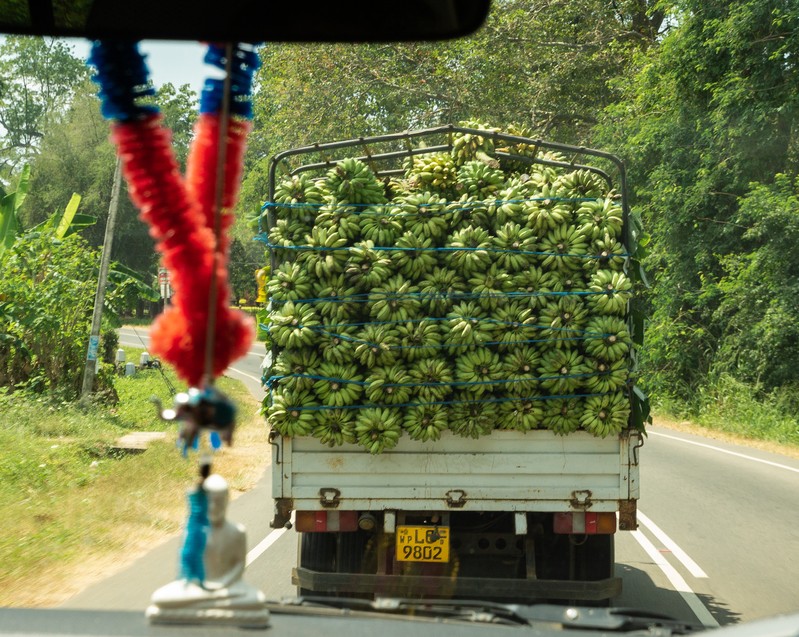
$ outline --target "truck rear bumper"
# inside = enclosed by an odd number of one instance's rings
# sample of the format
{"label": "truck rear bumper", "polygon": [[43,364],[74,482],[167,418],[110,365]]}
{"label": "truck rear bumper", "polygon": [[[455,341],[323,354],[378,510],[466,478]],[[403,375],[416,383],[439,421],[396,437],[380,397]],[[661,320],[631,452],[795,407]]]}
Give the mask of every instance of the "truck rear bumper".
{"label": "truck rear bumper", "polygon": [[509,578],[443,577],[320,572],[299,567],[292,570],[292,584],[309,591],[322,591],[327,594],[372,594],[383,597],[418,597],[475,598],[497,600],[527,601],[537,599],[597,601],[613,598],[621,593],[622,583],[620,578],[614,577],[596,581],[534,580]]}

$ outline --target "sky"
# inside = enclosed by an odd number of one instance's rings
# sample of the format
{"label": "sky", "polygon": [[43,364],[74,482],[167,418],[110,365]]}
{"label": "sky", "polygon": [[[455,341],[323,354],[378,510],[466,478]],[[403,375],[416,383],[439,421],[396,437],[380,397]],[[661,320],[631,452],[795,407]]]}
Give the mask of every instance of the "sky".
{"label": "sky", "polygon": [[[192,89],[199,95],[206,77],[222,77],[222,71],[203,63],[203,57],[205,53],[205,47],[199,43],[189,42],[172,42],[145,40],[140,43],[140,50],[147,55],[146,61],[154,84],[157,88],[165,83],[169,82],[178,87],[184,84],[190,84]],[[76,55],[84,59],[88,56],[90,45],[89,40],[68,38],[64,40],[72,46]]]}

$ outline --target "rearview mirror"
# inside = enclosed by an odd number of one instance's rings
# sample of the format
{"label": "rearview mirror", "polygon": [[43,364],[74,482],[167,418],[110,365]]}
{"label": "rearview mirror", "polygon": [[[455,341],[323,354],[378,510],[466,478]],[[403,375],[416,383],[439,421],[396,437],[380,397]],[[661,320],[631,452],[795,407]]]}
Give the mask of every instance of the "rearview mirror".
{"label": "rearview mirror", "polygon": [[488,12],[490,0],[401,0],[391,3],[374,0],[306,0],[283,2],[271,0],[96,0],[3,0],[0,10],[0,31],[8,33],[103,39],[156,39],[233,42],[348,41],[398,41],[454,38],[470,33],[482,24]]}

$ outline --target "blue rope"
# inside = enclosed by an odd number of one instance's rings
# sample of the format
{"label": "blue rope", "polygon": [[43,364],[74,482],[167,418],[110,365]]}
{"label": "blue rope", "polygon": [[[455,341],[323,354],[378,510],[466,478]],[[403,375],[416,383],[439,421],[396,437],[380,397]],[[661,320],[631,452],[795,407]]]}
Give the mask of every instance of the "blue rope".
{"label": "blue rope", "polygon": [[[465,203],[459,207],[449,207],[459,202],[454,201],[436,202],[418,204],[418,208],[425,208],[425,214],[432,212],[439,212],[443,214],[450,214],[457,211],[478,210],[495,205],[501,205],[507,203],[552,202],[564,203],[605,201],[603,197],[594,198],[566,197],[532,197],[534,198],[484,200],[476,201],[469,204]],[[412,216],[417,213],[404,211],[397,213],[380,213],[379,209],[392,209],[400,206],[397,202],[369,204],[361,204],[341,202],[327,203],[293,202],[271,202],[267,201],[261,206],[261,211],[273,208],[301,209],[306,208],[312,209],[327,206],[338,206],[357,209],[348,212],[355,215],[366,214],[381,214],[385,216]]]}
{"label": "blue rope", "polygon": [[[512,402],[581,399],[611,395],[617,392],[604,392],[600,393],[551,395],[543,396],[539,395],[527,397],[480,398],[457,400],[435,401],[420,403],[378,404],[359,404],[339,406],[324,405],[304,406],[291,406],[293,410],[302,411],[318,411],[336,409],[397,408],[403,408],[436,405],[481,404],[496,404]],[[270,388],[270,401],[272,391]]]}
{"label": "blue rope", "polygon": [[[609,253],[605,255],[579,254],[552,252],[515,250],[487,247],[461,247],[451,246],[429,247],[374,246],[370,249],[377,251],[435,252],[485,252],[493,254],[514,254],[534,256],[549,256],[594,259],[600,260],[615,257],[630,257],[631,253]],[[268,249],[320,252],[349,252],[356,246],[344,246],[338,247],[303,245],[281,245],[271,243],[268,237],[262,239],[259,235],[256,239],[264,243]]]}

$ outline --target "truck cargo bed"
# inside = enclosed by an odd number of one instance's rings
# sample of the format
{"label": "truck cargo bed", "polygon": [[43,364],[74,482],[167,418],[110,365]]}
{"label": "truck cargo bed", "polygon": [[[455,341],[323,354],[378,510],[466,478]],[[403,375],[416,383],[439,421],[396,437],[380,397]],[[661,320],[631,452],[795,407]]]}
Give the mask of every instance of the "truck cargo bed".
{"label": "truck cargo bed", "polygon": [[310,437],[273,437],[273,495],[275,499],[287,499],[288,508],[296,510],[425,510],[562,512],[588,510],[599,512],[619,510],[621,501],[638,499],[638,467],[635,459],[637,434],[625,432],[618,436],[601,439],[581,430],[562,437],[546,430],[524,432],[498,430],[487,436],[471,440],[445,431],[441,440],[425,443],[403,438],[395,448],[374,456],[355,444],[331,448]]}

